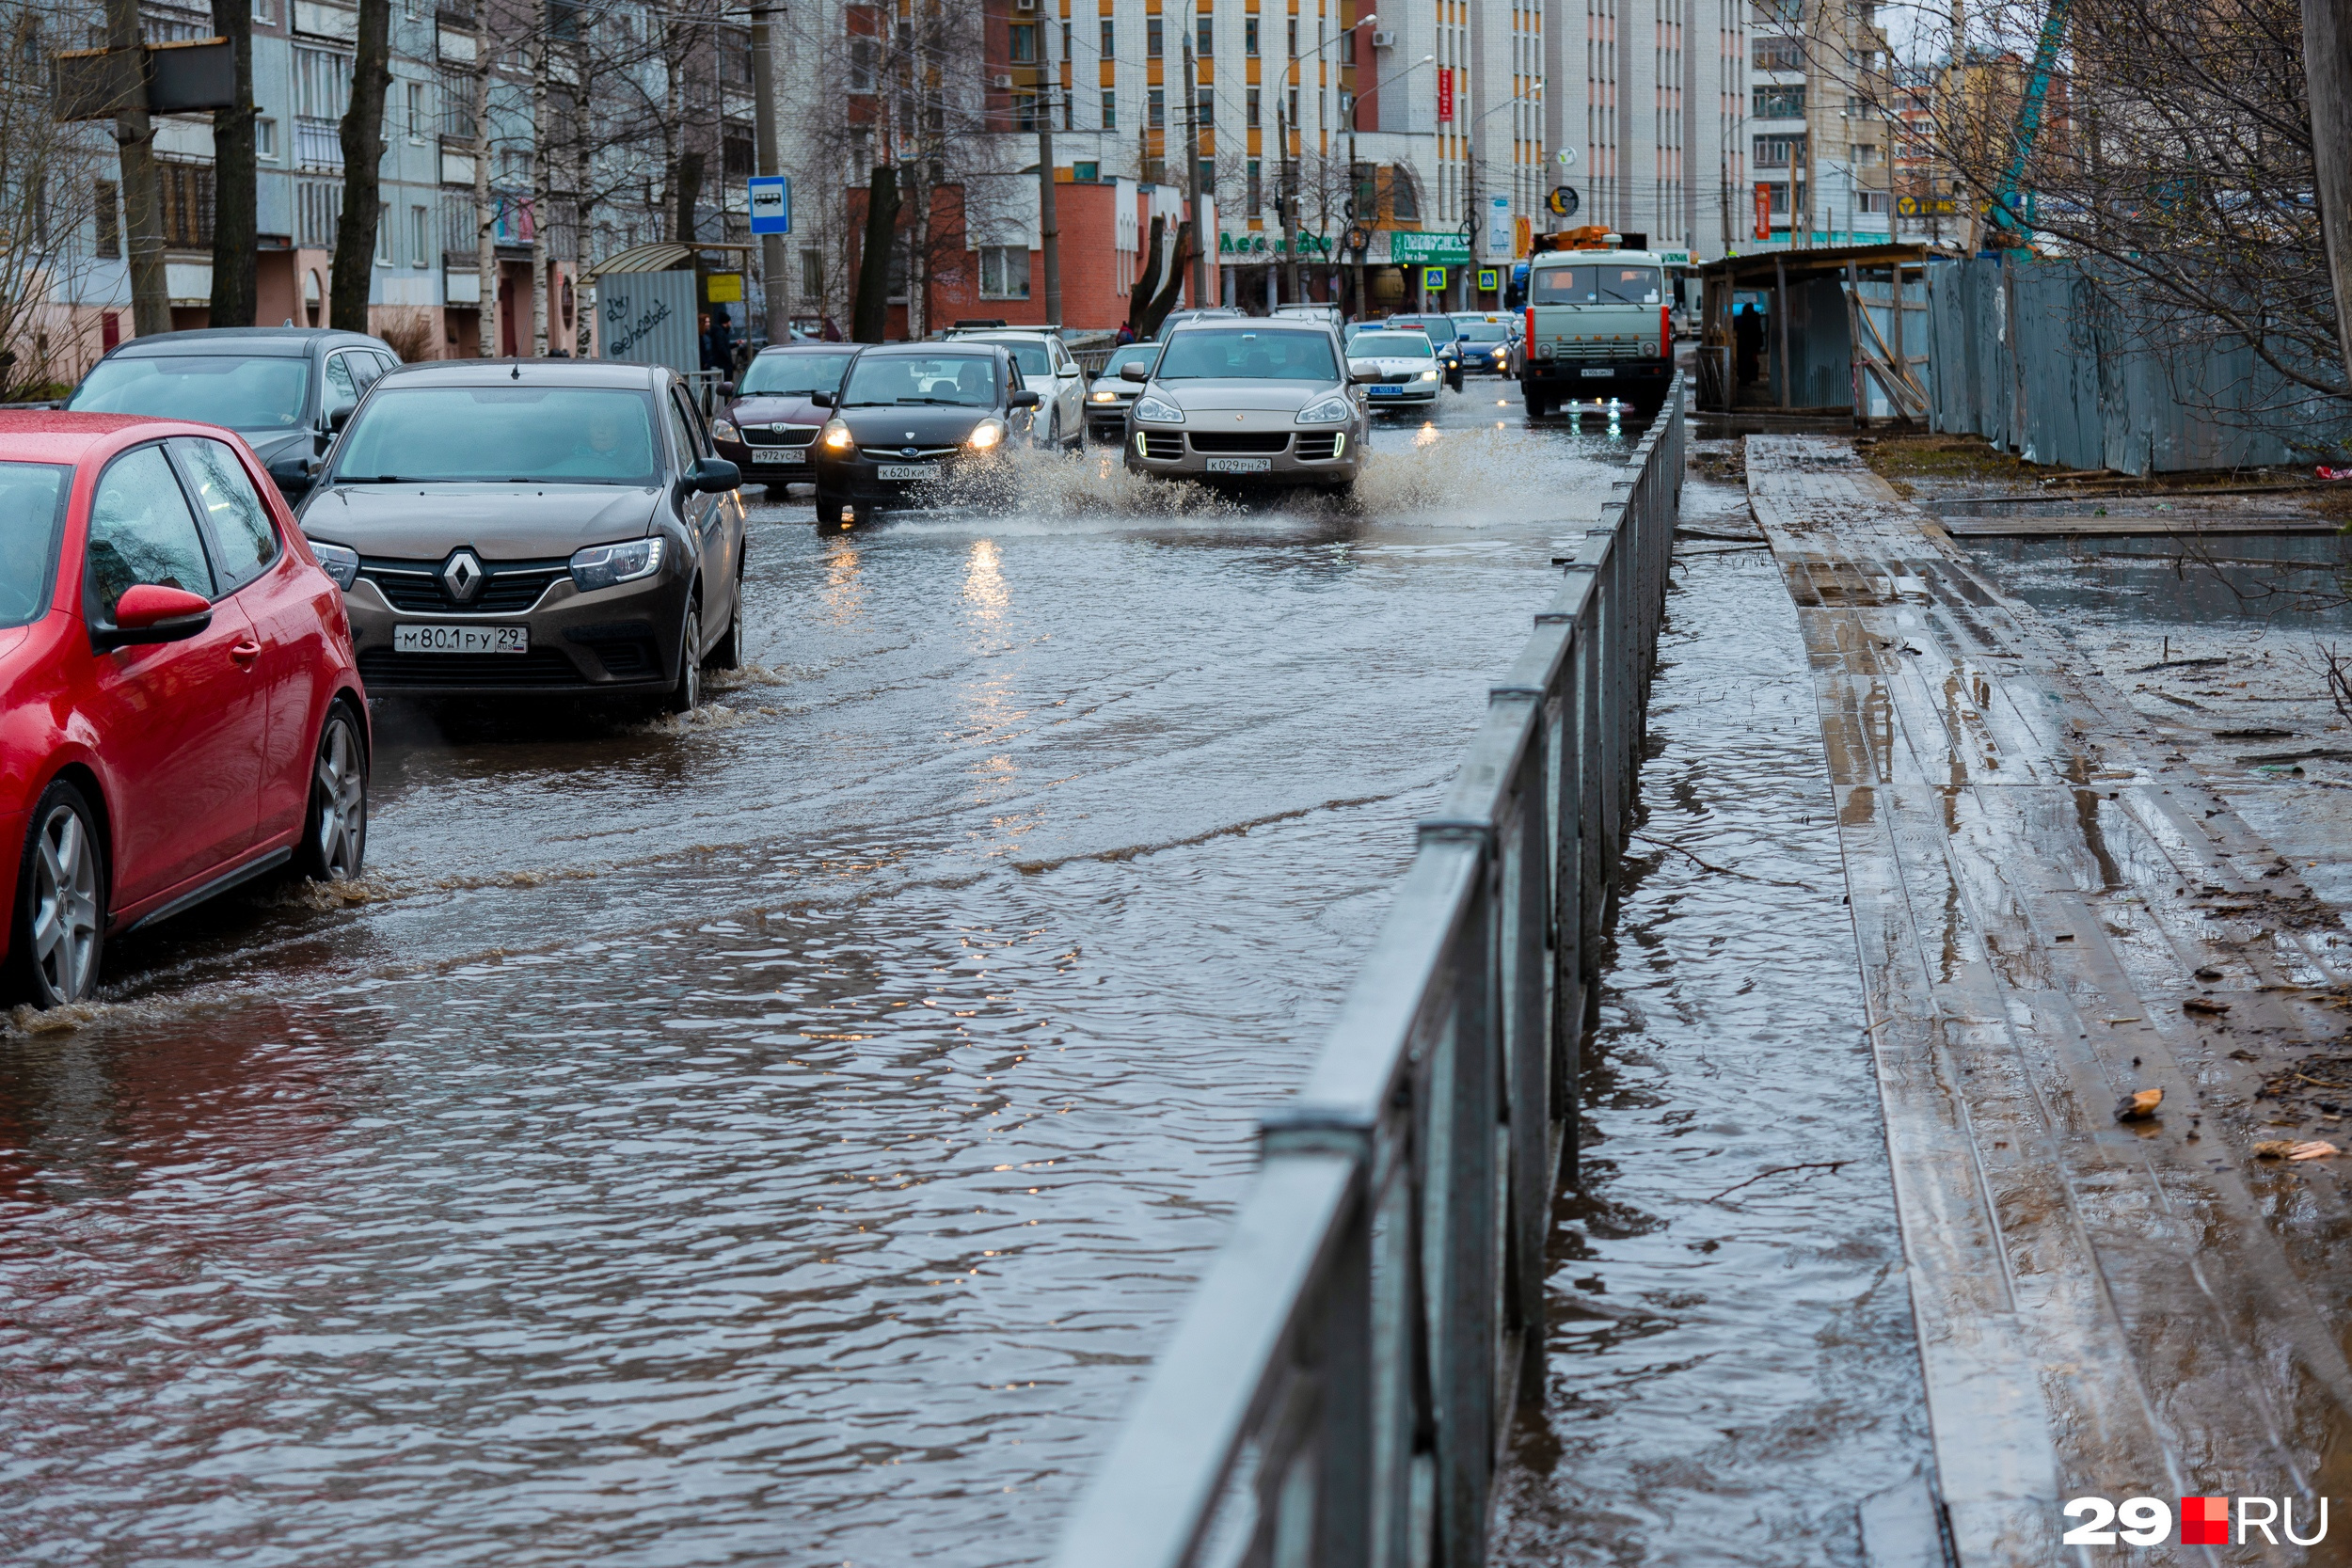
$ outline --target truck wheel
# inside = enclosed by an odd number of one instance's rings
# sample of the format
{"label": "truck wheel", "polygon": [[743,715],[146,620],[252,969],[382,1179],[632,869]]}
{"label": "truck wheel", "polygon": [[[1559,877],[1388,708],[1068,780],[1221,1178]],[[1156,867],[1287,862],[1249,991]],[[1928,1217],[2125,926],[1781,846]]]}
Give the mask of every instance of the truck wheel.
{"label": "truck wheel", "polygon": [[1550,411],[1549,402],[1531,388],[1525,393],[1524,399],[1527,415],[1531,420],[1545,418]]}

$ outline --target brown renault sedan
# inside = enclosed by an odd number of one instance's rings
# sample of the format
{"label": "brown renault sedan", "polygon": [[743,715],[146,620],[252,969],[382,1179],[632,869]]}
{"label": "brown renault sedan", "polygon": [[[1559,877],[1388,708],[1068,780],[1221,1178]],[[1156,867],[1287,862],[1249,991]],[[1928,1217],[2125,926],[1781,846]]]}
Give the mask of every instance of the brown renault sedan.
{"label": "brown renault sedan", "polygon": [[1131,471],[1252,485],[1317,485],[1344,493],[1361,470],[1369,417],[1357,385],[1379,379],[1377,364],[1346,359],[1338,333],[1324,322],[1225,317],[1189,321],[1171,331],[1152,363],[1123,366],[1120,374],[1142,387],[1127,413],[1125,465]]}
{"label": "brown renault sedan", "polygon": [[739,663],[745,523],[737,465],[714,455],[710,436],[679,379],[667,369],[585,360],[433,362],[383,376],[342,427],[297,517],[321,562],[343,588],[361,674],[371,693],[641,695],[680,712],[699,704],[702,668]]}

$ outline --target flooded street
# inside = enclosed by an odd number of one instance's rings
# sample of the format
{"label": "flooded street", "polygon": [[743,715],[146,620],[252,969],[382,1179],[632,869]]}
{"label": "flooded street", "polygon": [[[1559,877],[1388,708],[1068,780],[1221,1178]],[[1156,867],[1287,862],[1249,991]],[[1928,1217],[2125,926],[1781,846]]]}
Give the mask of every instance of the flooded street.
{"label": "flooded street", "polygon": [[[381,711],[369,878],[342,899],[301,889],[232,896],[114,949],[103,1005],[0,1048],[0,1557],[24,1563],[994,1563],[1036,1560],[1177,1311],[1252,1162],[1253,1117],[1303,1069],[1497,676],[1552,589],[1555,542],[1581,534],[1637,432],[1525,420],[1477,382],[1428,428],[1383,428],[1355,506],[1173,504],[1099,456],[1037,469],[1012,507],[818,532],[803,499],[753,507],[748,658],[691,720],[614,727],[565,712]],[[1820,1331],[1876,1336],[1899,1315],[1867,1165],[1762,1190],[1738,1215],[1833,1200],[1853,1235],[1804,1266]],[[1798,1011],[1767,993],[1740,1003],[1824,1064],[1804,1105],[1773,1109],[1843,1147],[1868,1077],[1835,990],[1805,981]],[[1835,837],[1821,825],[1735,863],[1752,875],[1832,885]],[[1707,936],[1734,942],[1758,884],[1718,881]],[[1613,1031],[1673,1008],[1621,984]],[[1652,828],[1710,862],[1728,856],[1652,806]],[[1697,1191],[1748,1174],[1726,1155],[1684,1168]],[[1598,1068],[1640,1094],[1631,1046],[1610,1044]],[[1889,1429],[1854,1426],[1823,1454],[1842,1464]],[[1809,723],[1799,671],[1769,698]],[[1715,569],[1778,588],[1760,556]]]}

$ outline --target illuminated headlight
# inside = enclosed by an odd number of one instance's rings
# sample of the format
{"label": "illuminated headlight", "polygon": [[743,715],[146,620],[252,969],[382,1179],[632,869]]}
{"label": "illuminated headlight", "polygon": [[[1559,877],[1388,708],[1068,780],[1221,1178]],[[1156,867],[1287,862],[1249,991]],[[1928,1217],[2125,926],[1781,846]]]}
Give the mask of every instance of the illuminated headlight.
{"label": "illuminated headlight", "polygon": [[1435,381],[1440,378],[1438,370],[1432,369],[1421,372],[1419,379],[1425,381]]}
{"label": "illuminated headlight", "polygon": [[1118,399],[1118,393],[1108,390],[1098,390],[1090,393],[1090,401],[1096,404],[1107,404],[1116,403]]}
{"label": "illuminated headlight", "polygon": [[354,584],[359,564],[359,555],[346,546],[310,540],[310,548],[322,567],[342,590],[349,590]]}
{"label": "illuminated headlight", "polygon": [[1507,358],[1507,347],[1498,346],[1492,352],[1492,357],[1498,360],[1502,360]]}
{"label": "illuminated headlight", "polygon": [[968,444],[976,450],[985,451],[995,447],[1003,440],[1008,429],[1001,420],[992,418],[980,421],[975,428],[968,438]]}
{"label": "illuminated headlight", "polygon": [[1296,422],[1303,424],[1337,423],[1346,421],[1352,415],[1352,405],[1345,397],[1334,395],[1310,404],[1297,415]]}
{"label": "illuminated headlight", "polygon": [[723,418],[712,418],[709,427],[711,436],[715,439],[739,443],[742,439],[739,430],[730,420]]}
{"label": "illuminated headlight", "polygon": [[658,536],[619,544],[592,546],[580,550],[570,558],[569,572],[580,591],[592,591],[646,578],[658,572],[663,561],[664,540]]}
{"label": "illuminated headlight", "polygon": [[1155,394],[1147,393],[1138,400],[1134,410],[1136,419],[1144,421],[1181,424],[1185,420],[1182,409]]}
{"label": "illuminated headlight", "polygon": [[844,421],[834,420],[828,422],[822,431],[821,441],[826,448],[836,451],[847,451],[853,445],[853,438],[850,429]]}

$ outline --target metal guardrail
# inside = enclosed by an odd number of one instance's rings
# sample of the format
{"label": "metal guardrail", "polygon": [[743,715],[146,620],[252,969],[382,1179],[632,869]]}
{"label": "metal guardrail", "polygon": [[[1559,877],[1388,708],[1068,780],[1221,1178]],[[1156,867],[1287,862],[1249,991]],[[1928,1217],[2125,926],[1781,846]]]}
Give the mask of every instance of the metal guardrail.
{"label": "metal guardrail", "polygon": [[1419,847],[1383,928],[1302,1091],[1262,1122],[1263,1171],[1129,1420],[1059,1541],[1056,1568],[1467,1568],[1484,1562],[1492,1484],[1515,1403],[1540,1396],[1546,1235],[1557,1181],[1575,1175],[1575,1085],[1603,917],[1628,826],[1684,467],[1686,384],[1680,375],[1625,481],[1565,568],[1566,579],[1511,668],[1438,816],[1419,825]]}

